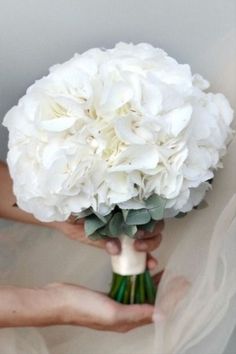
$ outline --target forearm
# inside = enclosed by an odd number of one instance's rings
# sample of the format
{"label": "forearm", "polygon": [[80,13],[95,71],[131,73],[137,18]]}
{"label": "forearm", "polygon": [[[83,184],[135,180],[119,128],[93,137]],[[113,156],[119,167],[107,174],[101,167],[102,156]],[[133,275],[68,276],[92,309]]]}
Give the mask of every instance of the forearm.
{"label": "forearm", "polygon": [[[18,208],[13,206],[16,202],[16,199],[13,193],[12,182],[8,169],[6,164],[0,161],[0,218],[10,219],[21,222],[41,225],[42,223],[32,216],[33,215],[23,211]],[[47,226],[52,226],[52,224],[48,222]]]}
{"label": "forearm", "polygon": [[63,324],[63,294],[58,292],[56,288],[54,289],[48,287],[37,289],[33,289],[9,287],[0,287],[0,327],[12,327],[35,326],[45,326]]}

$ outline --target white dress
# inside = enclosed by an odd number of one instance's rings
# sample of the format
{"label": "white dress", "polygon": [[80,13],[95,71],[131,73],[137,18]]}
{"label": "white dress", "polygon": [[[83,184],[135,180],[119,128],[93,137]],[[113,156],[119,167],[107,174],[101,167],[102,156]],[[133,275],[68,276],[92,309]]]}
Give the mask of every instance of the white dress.
{"label": "white dress", "polygon": [[[156,335],[154,324],[123,334],[106,333],[79,327],[62,326],[39,329],[0,329],[0,354],[121,354],[203,354],[234,354],[230,350],[225,348],[236,323],[236,197],[230,199],[236,191],[236,165],[235,161],[236,141],[234,140],[224,161],[224,168],[218,172],[213,185],[213,190],[207,195],[208,208],[192,212],[186,218],[167,220],[164,235],[164,240],[157,254],[161,264],[167,270],[161,282],[156,304],[165,312],[166,319],[163,323],[156,325]],[[44,228],[2,221],[0,227],[0,283],[22,286],[38,286],[52,282],[67,282],[84,285],[97,290],[105,290],[109,288],[111,274],[109,257],[104,257],[104,251],[72,241],[58,233]],[[228,205],[214,235],[213,231],[225,206]]]}

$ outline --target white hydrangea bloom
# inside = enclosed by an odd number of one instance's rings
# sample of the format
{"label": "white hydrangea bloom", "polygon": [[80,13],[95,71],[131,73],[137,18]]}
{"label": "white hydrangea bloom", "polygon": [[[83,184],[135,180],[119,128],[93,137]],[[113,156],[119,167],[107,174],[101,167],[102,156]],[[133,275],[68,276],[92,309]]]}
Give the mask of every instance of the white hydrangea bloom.
{"label": "white hydrangea bloom", "polygon": [[210,85],[199,75],[192,75],[189,65],[179,64],[162,50],[143,43],[137,45],[122,43],[118,43],[115,48],[107,50],[93,49],[80,55],[76,54],[72,59],[63,64],[52,66],[49,75],[35,82],[27,91],[26,95],[7,113],[3,124],[10,130],[8,162],[14,185],[14,191],[19,207],[34,214],[41,221],[66,220],[72,212],[79,212],[91,206],[94,210],[104,215],[110,212],[116,204],[123,208],[142,208],[144,199],[155,193],[167,199],[166,215],[175,215],[180,211],[189,211],[202,200],[209,185],[207,181],[213,177],[214,170],[221,166],[220,159],[224,154],[231,135],[230,124],[234,114],[224,95],[203,92]]}

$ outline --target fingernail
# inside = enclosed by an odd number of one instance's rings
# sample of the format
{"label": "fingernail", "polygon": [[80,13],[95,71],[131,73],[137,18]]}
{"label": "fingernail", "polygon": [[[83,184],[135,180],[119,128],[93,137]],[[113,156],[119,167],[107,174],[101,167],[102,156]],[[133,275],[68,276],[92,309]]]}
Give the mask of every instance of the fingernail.
{"label": "fingernail", "polygon": [[137,243],[136,244],[138,249],[144,251],[148,249],[148,247],[145,241],[137,241]]}
{"label": "fingernail", "polygon": [[157,264],[157,261],[153,259],[149,259],[151,260],[148,260],[148,268],[151,270],[155,268],[156,268]]}
{"label": "fingernail", "polygon": [[119,248],[116,243],[111,241],[107,241],[106,244],[106,248],[109,254],[110,254],[114,255],[119,254]]}
{"label": "fingernail", "polygon": [[162,312],[158,311],[154,312],[152,319],[153,319],[153,322],[158,323],[160,323],[164,321],[166,317],[165,316]]}

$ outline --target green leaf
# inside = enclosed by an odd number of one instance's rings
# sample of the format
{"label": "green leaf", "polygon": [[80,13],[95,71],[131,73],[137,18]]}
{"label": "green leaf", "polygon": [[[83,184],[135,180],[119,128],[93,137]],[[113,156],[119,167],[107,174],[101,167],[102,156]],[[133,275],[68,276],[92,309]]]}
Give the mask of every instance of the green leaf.
{"label": "green leaf", "polygon": [[148,209],[157,207],[162,204],[163,198],[162,198],[156,194],[151,195],[149,198],[148,197],[145,201],[145,204]]}
{"label": "green leaf", "polygon": [[122,213],[120,212],[118,212],[114,214],[109,222],[109,227],[110,235],[113,236],[117,236],[122,233],[123,219]]}
{"label": "green leaf", "polygon": [[98,233],[102,236],[103,236],[103,238],[106,236],[112,237],[111,233],[110,235],[109,225],[107,223],[105,226],[101,228],[96,231]]}
{"label": "green leaf", "polygon": [[149,211],[146,209],[140,209],[136,210],[129,210],[129,212],[126,219],[126,224],[131,225],[139,225],[148,223],[151,219],[151,217]]}
{"label": "green leaf", "polygon": [[88,236],[89,238],[90,239],[94,241],[100,240],[104,238],[104,236],[101,236],[98,232],[97,230],[96,232]]}
{"label": "green leaf", "polygon": [[110,212],[109,214],[104,216],[94,211],[94,213],[105,225],[111,218],[112,214]]}
{"label": "green leaf", "polygon": [[153,280],[148,270],[146,270],[144,274],[144,285],[147,297],[147,303],[152,304],[154,304],[155,300],[156,290],[153,283]]}
{"label": "green leaf", "polygon": [[138,230],[136,225],[130,225],[124,224],[123,227],[123,232],[128,236],[132,238],[135,235],[137,231]]}
{"label": "green leaf", "polygon": [[89,208],[87,209],[86,209],[80,212],[76,213],[72,213],[72,214],[75,218],[75,220],[80,220],[78,219],[84,218],[92,214],[94,212]]}
{"label": "green leaf", "polygon": [[123,214],[124,221],[126,221],[129,211],[130,210],[124,209],[120,210],[122,211],[122,216]]}
{"label": "green leaf", "polygon": [[[149,210],[151,216],[153,220],[158,221],[158,220],[162,220],[164,215],[165,206],[166,204],[166,200],[160,197],[158,197],[158,202],[157,199],[155,200],[156,204],[155,207],[151,207]],[[150,204],[151,206],[151,203]]]}
{"label": "green leaf", "polygon": [[150,214],[153,220],[158,221],[158,220],[162,220],[164,215],[164,208],[156,207],[158,208],[155,208],[149,209]]}
{"label": "green leaf", "polygon": [[93,214],[85,218],[84,227],[86,235],[89,236],[91,235],[98,229],[105,224],[97,217],[97,216]]}
{"label": "green leaf", "polygon": [[139,227],[142,231],[143,230],[151,232],[154,230],[156,223],[156,221],[154,220],[152,220],[146,224],[143,225]]}

